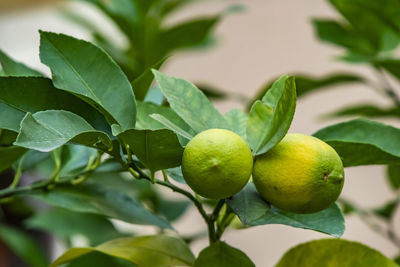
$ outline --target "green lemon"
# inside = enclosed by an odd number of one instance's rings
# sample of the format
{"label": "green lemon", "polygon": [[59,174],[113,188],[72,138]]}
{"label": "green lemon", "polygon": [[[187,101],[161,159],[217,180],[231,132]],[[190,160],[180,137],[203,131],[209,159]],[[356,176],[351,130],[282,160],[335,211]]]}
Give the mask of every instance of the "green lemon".
{"label": "green lemon", "polygon": [[342,161],[339,156],[333,148],[319,139],[314,137],[300,134],[287,134],[276,146],[266,153],[256,157],[253,172],[253,181],[259,193],[262,197],[273,205],[279,208],[296,213],[313,213],[324,209],[330,206],[340,195],[344,182],[344,173]]}
{"label": "green lemon", "polygon": [[249,147],[245,141],[238,135],[231,131],[223,129],[211,129],[202,132],[195,136],[187,145],[184,151],[182,161],[182,172],[185,180],[194,192],[204,197],[214,199],[221,199],[229,197],[239,192],[247,183],[252,173],[253,161],[252,155]]}

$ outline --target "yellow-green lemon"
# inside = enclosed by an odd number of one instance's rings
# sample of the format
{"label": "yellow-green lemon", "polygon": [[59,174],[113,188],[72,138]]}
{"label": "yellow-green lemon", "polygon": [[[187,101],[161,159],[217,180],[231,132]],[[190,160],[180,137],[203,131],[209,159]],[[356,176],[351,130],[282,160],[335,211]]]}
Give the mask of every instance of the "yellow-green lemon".
{"label": "yellow-green lemon", "polygon": [[287,134],[276,146],[266,153],[256,157],[253,172],[253,180],[259,194],[266,200],[278,208],[296,213],[313,213],[324,209],[330,206],[340,195],[344,182],[344,173],[342,161],[339,156],[333,148],[319,139],[314,137],[301,134]]}
{"label": "yellow-green lemon", "polygon": [[231,131],[223,129],[209,129],[198,134],[188,143],[184,151],[182,161],[182,171],[185,181],[194,192],[204,197],[214,199],[221,199],[229,197],[239,192],[247,183],[252,173],[253,161],[252,155],[248,144],[238,135]]}

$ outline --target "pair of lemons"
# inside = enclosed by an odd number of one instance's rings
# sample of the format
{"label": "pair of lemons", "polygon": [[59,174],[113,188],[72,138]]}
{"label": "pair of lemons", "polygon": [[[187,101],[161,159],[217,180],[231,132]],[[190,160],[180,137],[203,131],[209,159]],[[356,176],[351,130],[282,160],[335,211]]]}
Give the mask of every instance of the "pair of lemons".
{"label": "pair of lemons", "polygon": [[251,175],[258,192],[268,202],[281,209],[297,213],[313,213],[326,208],[337,199],[341,192],[344,180],[343,164],[339,156],[333,148],[324,142],[314,137],[300,134],[288,134],[271,150],[254,158],[248,145],[241,137],[232,131],[221,129],[211,129],[202,132],[195,136],[187,145],[183,153],[182,168],[184,179],[194,192],[204,197],[214,199],[223,199],[235,195],[247,184]]}

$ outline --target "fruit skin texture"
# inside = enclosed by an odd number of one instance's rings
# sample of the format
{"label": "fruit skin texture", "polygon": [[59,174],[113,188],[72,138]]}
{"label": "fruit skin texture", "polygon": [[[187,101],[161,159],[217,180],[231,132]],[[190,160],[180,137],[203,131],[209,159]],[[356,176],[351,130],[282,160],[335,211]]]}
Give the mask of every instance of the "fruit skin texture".
{"label": "fruit skin texture", "polygon": [[182,161],[182,172],[185,180],[194,192],[204,197],[214,199],[222,199],[232,196],[240,191],[247,183],[252,173],[253,159],[249,146],[240,136],[231,131],[223,129],[209,129],[198,134],[188,143],[184,151]]}
{"label": "fruit skin texture", "polygon": [[253,181],[260,195],[266,200],[278,208],[296,213],[314,213],[329,207],[340,195],[344,182],[344,173],[342,161],[339,156],[333,148],[319,139],[314,137],[301,134],[287,134],[277,145],[268,152],[256,157],[253,172]]}

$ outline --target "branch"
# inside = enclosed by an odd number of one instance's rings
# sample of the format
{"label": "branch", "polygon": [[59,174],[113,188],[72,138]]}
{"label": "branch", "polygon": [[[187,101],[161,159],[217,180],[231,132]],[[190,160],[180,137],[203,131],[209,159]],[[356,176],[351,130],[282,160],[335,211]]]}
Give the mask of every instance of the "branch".
{"label": "branch", "polygon": [[400,99],[398,95],[396,93],[394,89],[389,82],[382,67],[378,65],[379,66],[374,66],[374,68],[376,71],[377,76],[384,88],[383,89],[384,92],[386,96],[387,96],[393,101],[396,106],[400,107]]}

